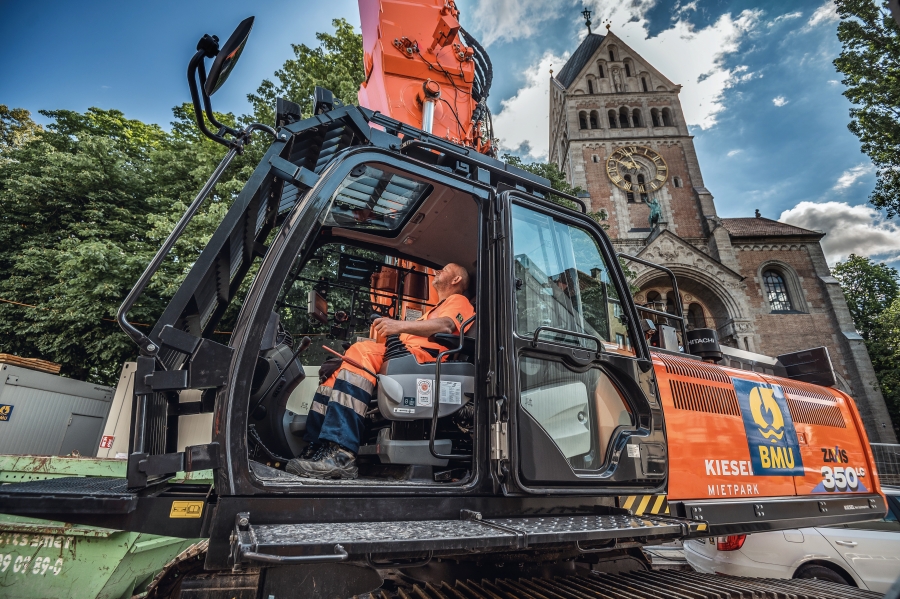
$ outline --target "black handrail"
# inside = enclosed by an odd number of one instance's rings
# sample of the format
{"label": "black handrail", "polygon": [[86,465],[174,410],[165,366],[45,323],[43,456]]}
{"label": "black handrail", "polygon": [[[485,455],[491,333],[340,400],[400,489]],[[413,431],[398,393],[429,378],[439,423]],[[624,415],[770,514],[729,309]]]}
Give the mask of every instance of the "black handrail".
{"label": "black handrail", "polygon": [[684,316],[684,310],[676,278],[674,274],[670,269],[655,263],[626,254],[619,253],[618,257],[622,259],[632,261],[653,268],[660,270],[667,274],[670,279],[675,296],[677,314],[671,314],[636,305],[634,306],[637,310],[677,320],[679,322],[682,335],[681,342],[685,352],[687,349],[687,339],[686,320]]}
{"label": "black handrail", "polygon": [[[157,271],[204,201],[233,159],[239,152],[239,145],[230,148],[211,176],[182,216],[141,276],[130,291],[119,308],[117,314],[117,322],[127,335],[137,344],[142,355],[155,357],[159,350],[158,346],[143,333],[137,329],[126,320],[128,313],[144,290],[152,277]],[[262,130],[275,137],[275,132],[271,127],[257,123],[251,123],[241,131],[241,139],[248,139],[255,130]]]}
{"label": "black handrail", "polygon": [[440,373],[442,360],[445,356],[463,350],[465,339],[465,333],[467,326],[475,320],[476,316],[475,314],[460,325],[459,346],[452,349],[446,349],[438,354],[435,370],[435,376],[433,396],[433,415],[431,425],[431,431],[429,443],[429,450],[434,457],[440,459],[468,459],[472,458],[472,454],[439,454],[436,449],[435,445],[435,441],[440,404],[441,389],[440,384]]}

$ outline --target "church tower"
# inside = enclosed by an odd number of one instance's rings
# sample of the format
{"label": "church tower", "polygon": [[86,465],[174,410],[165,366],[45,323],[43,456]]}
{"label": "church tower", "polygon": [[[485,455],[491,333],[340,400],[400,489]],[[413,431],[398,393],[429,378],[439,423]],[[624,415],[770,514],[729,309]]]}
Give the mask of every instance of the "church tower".
{"label": "church tower", "polygon": [[[757,216],[748,218],[719,218],[711,192],[705,188],[700,166],[680,102],[680,88],[607,28],[604,35],[589,32],[561,70],[550,78],[550,160],[559,166],[571,184],[586,190],[589,210],[606,214],[604,223],[617,251],[664,265],[676,274],[688,328],[715,328],[723,345],[772,356],[815,347],[828,347],[840,388],[854,396],[872,441],[896,442],[893,428],[862,339],[856,332],[840,287],[828,269],[820,242],[823,234]],[[635,301],[674,313],[675,303],[670,283],[659,271],[631,264],[636,288]]]}

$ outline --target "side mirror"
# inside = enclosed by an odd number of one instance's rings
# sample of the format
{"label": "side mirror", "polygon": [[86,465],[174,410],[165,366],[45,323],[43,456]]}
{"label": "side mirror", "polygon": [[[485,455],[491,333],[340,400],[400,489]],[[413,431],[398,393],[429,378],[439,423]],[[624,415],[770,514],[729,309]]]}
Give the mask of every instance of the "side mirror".
{"label": "side mirror", "polygon": [[237,27],[219,51],[210,69],[204,88],[206,95],[211,96],[224,84],[237,62],[246,44],[255,19],[251,16],[242,21]]}

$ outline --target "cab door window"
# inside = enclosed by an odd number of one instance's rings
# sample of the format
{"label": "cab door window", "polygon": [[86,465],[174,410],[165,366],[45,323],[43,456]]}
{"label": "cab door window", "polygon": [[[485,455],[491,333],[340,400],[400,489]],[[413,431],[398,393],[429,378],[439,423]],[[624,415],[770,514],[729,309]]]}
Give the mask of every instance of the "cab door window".
{"label": "cab door window", "polygon": [[539,339],[553,339],[600,350],[634,356],[618,292],[611,280],[609,269],[596,242],[588,231],[519,205],[512,206],[514,268],[516,295],[516,333],[523,337],[532,337],[539,327],[548,327],[592,336],[599,340],[601,347],[594,347],[590,340],[553,331],[539,334]]}

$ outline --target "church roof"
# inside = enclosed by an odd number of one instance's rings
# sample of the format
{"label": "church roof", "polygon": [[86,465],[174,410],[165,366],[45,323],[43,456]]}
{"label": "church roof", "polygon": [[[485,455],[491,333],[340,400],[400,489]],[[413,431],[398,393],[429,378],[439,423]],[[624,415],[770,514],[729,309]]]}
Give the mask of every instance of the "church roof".
{"label": "church roof", "polygon": [[582,42],[560,71],[556,78],[565,88],[569,87],[600,46],[606,36],[590,33]]}
{"label": "church roof", "polygon": [[747,217],[743,218],[721,218],[721,223],[732,236],[741,237],[793,236],[824,236],[823,233],[807,229],[761,217]]}

